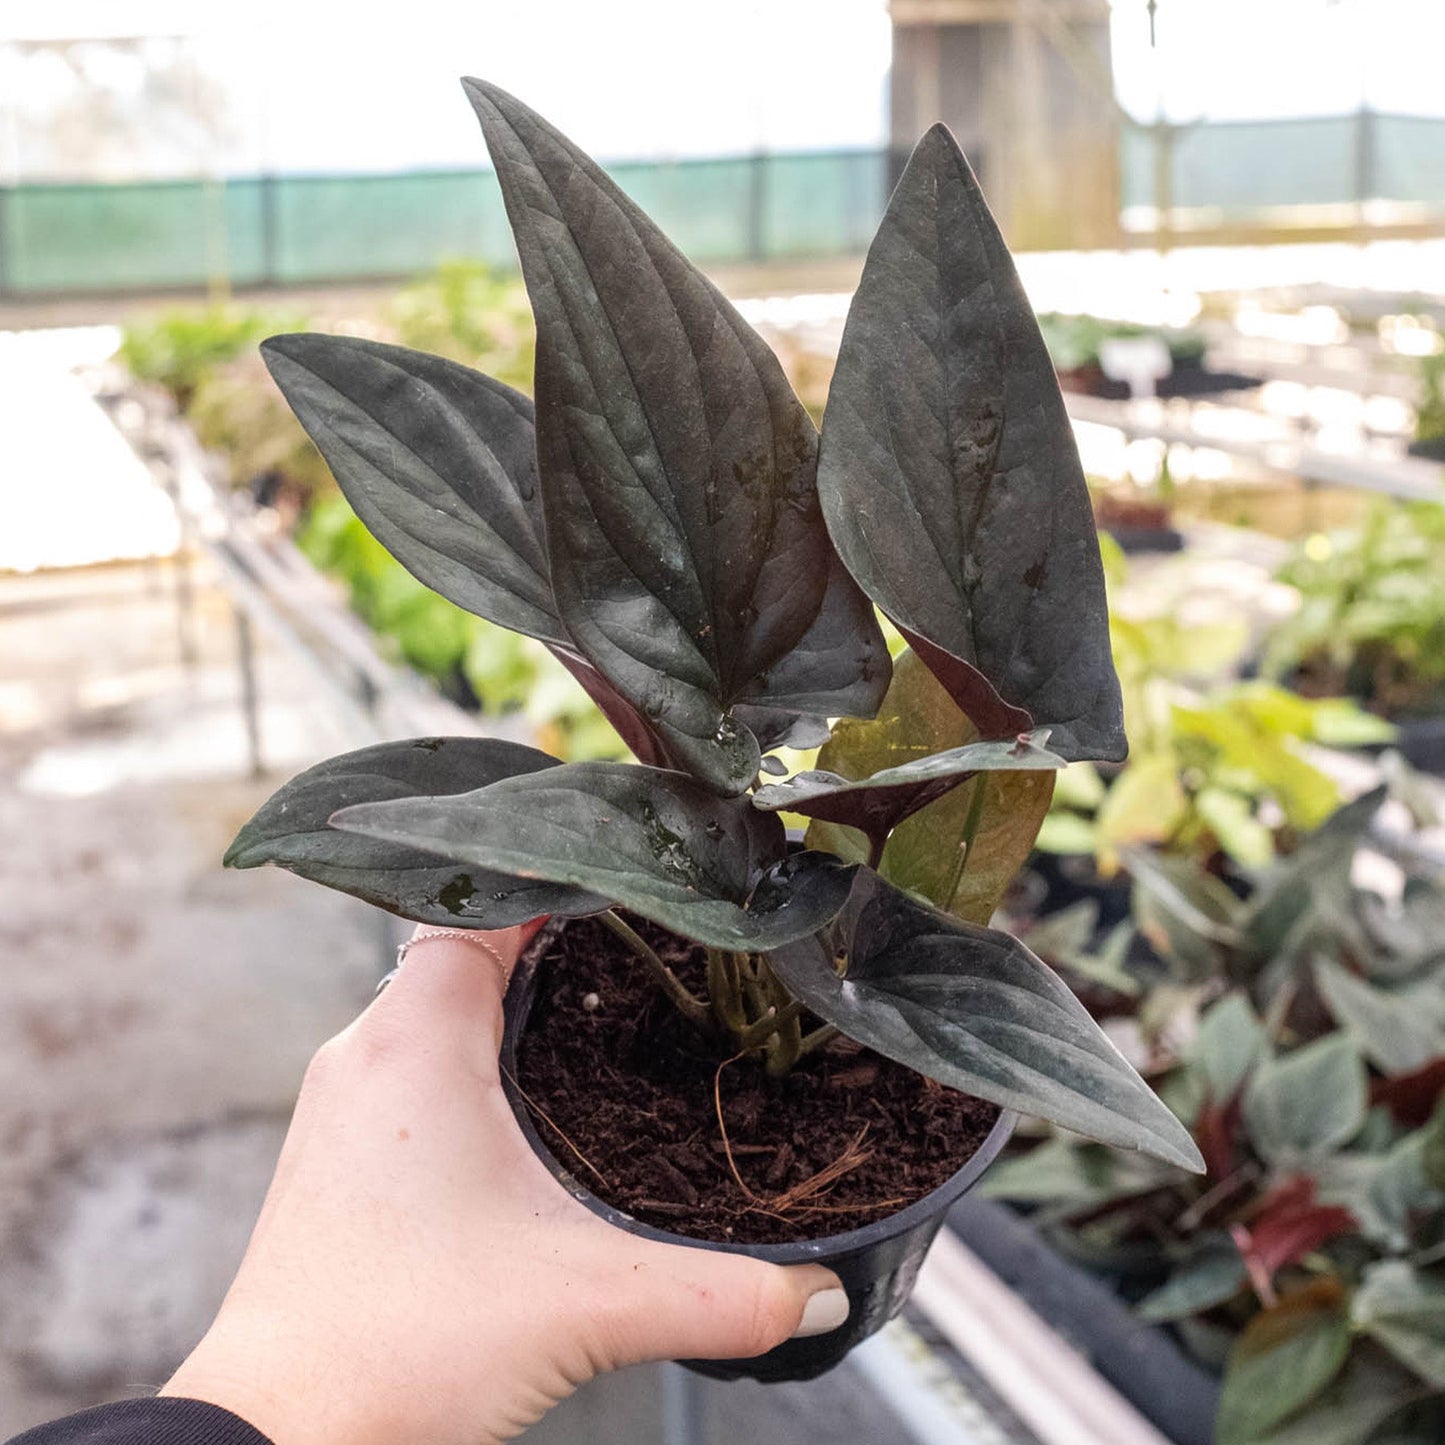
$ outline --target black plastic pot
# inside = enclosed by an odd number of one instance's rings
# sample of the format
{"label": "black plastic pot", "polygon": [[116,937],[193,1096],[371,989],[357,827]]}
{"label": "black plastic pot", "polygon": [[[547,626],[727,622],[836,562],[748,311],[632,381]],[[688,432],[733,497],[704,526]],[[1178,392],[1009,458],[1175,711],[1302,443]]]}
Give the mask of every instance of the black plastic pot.
{"label": "black plastic pot", "polygon": [[840,1234],[782,1244],[728,1244],[694,1239],[645,1224],[598,1199],[546,1146],[534,1126],[530,1112],[509,1078],[516,1075],[516,1050],[534,1003],[541,961],[562,925],[560,920],[541,931],[515,970],[506,999],[502,1053],[504,1086],[518,1123],[535,1153],[570,1194],[600,1218],[629,1233],[670,1244],[742,1254],[780,1265],[816,1263],[834,1270],[848,1293],[851,1307],[846,1323],[828,1334],[786,1342],[760,1357],[738,1360],[685,1360],[680,1362],[702,1374],[725,1381],[747,1378],[769,1383],[812,1379],[839,1364],[849,1351],[898,1314],[909,1297],[920,1266],[950,1207],[977,1183],[1011,1136],[1018,1115],[1005,1109],[987,1137],[958,1172],[924,1198],[884,1220]]}

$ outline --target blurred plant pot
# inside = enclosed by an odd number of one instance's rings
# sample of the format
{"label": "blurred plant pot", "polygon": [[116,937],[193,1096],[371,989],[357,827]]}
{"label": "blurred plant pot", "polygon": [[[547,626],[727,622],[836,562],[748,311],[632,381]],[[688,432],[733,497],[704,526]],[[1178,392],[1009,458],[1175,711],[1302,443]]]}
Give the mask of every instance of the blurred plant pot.
{"label": "blurred plant pot", "polygon": [[856,1346],[900,1312],[911,1293],[920,1266],[949,1209],[977,1183],[1011,1137],[1018,1115],[1004,1109],[980,1146],[953,1176],[926,1196],[883,1220],[843,1233],[774,1244],[733,1244],[697,1239],[644,1224],[596,1197],[548,1148],[536,1131],[529,1108],[515,1085],[518,1046],[532,1012],[543,958],[566,922],[557,919],[541,930],[519,963],[507,992],[502,1053],[504,1089],[521,1129],[537,1156],[568,1193],[599,1217],[628,1233],[670,1244],[742,1254],[780,1265],[817,1263],[835,1271],[851,1300],[849,1318],[839,1329],[816,1337],[787,1341],[762,1356],[740,1360],[687,1360],[680,1362],[699,1373],[722,1380],[749,1378],[768,1383],[812,1379],[837,1365]]}
{"label": "blurred plant pot", "polygon": [[1093,856],[1085,854],[1058,854],[1036,851],[1027,864],[1027,873],[1041,882],[1041,894],[1034,911],[1040,919],[1084,900],[1093,900],[1099,907],[1097,928],[1100,935],[1131,916],[1131,884],[1127,875],[1120,873],[1106,878],[1098,873]]}
{"label": "blurred plant pot", "polygon": [[1236,391],[1257,389],[1263,385],[1263,378],[1240,373],[1212,369],[1206,365],[1203,355],[1174,354],[1172,373],[1158,382],[1157,394],[1162,398],[1210,396]]}
{"label": "blurred plant pot", "polygon": [[1398,751],[1413,768],[1439,776],[1445,776],[1445,717],[1417,717],[1401,719],[1397,723],[1397,736],[1388,743],[1366,745],[1358,750],[1377,756],[1388,750]]}
{"label": "blurred plant pot", "polygon": [[1172,525],[1170,508],[1167,503],[1146,496],[1125,496],[1108,490],[1096,494],[1093,500],[1096,523],[1099,529],[1108,533],[1126,554],[1155,552],[1170,553],[1181,551],[1184,546],[1184,536]]}
{"label": "blurred plant pot", "polygon": [[1445,436],[1438,436],[1412,441],[1407,448],[1408,455],[1412,456],[1445,463]]}

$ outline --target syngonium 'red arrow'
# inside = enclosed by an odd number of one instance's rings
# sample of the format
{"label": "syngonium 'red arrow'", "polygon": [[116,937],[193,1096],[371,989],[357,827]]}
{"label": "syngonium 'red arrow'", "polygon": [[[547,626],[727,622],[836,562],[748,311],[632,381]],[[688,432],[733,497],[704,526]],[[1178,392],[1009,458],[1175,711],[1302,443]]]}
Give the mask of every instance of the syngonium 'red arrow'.
{"label": "syngonium 'red arrow'", "polygon": [[852,576],[901,630],[987,739],[1048,727],[1052,749],[1067,760],[1123,758],[1122,701],[1111,660],[1104,584],[1089,498],[1052,364],[1014,267],[967,162],[946,129],[937,125],[919,143],[890,201],[850,309],[823,423],[818,485],[831,536]]}

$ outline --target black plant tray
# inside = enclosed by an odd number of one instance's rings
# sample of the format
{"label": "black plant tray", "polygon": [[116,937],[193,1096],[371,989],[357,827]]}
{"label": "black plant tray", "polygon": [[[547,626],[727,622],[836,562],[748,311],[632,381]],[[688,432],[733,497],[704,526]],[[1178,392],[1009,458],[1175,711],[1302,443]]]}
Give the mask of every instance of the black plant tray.
{"label": "black plant tray", "polygon": [[1104,1280],[1059,1256],[1023,1217],[1001,1204],[974,1195],[964,1198],[949,1211],[946,1226],[1022,1299],[1088,1358],[1098,1372],[1176,1445],[1213,1445],[1220,1381],[1189,1358],[1167,1327],[1144,1325]]}

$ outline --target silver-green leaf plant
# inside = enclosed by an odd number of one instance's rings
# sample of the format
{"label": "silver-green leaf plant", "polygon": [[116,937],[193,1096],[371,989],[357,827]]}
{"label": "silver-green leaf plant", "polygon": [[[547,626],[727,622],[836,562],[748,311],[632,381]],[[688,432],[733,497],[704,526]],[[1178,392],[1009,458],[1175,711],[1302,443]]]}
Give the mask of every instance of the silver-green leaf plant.
{"label": "silver-green leaf plant", "polygon": [[[838,1031],[937,1080],[1193,1169],[1200,1164],[1191,1140],[1043,963],[988,921],[1047,810],[1055,770],[1071,760],[1125,755],[1119,685],[1111,661],[1102,571],[1083,476],[1049,359],[1007,251],[962,153],[941,126],[919,144],[886,211],[848,321],[820,437],[764,340],[593,161],[525,105],[488,83],[465,81],[495,163],[537,323],[535,401],[455,362],[350,337],[278,336],[263,347],[270,369],[358,515],[411,573],[460,607],[544,642],[584,686],[636,757],[636,764],[567,764],[500,740],[421,739],[381,745],[319,765],[285,785],[241,832],[227,858],[236,867],[271,862],[414,919],[487,929],[540,915],[596,915],[623,937],[684,1014],[781,1074]],[[616,907],[701,945],[707,956],[705,994],[687,989]],[[777,749],[821,744],[818,770],[781,780]],[[813,820],[804,847],[789,847],[781,810]],[[910,649],[891,662],[876,611],[901,630]]]}

